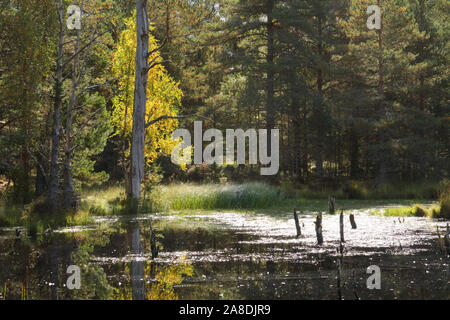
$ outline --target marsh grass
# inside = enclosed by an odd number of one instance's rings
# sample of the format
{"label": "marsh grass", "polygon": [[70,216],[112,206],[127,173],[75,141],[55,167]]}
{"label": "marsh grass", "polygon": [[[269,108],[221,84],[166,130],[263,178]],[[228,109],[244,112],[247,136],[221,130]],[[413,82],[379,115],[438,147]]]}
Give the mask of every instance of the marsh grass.
{"label": "marsh grass", "polygon": [[389,208],[381,210],[374,210],[370,213],[375,214],[381,214],[385,216],[402,217],[423,217],[436,218],[440,218],[440,207],[437,205],[432,205],[428,207],[423,206],[418,204],[413,205],[415,206],[409,206]]}
{"label": "marsh grass", "polygon": [[287,196],[276,187],[263,183],[255,182],[250,183],[238,184],[176,184],[156,187],[153,191],[151,199],[151,211],[181,210],[186,209],[201,209],[205,210],[220,209],[252,209],[272,207],[281,203]]}
{"label": "marsh grass", "polygon": [[[394,204],[400,206],[372,213],[383,214],[387,216],[424,216],[436,218],[450,218],[450,197],[448,191],[448,184],[441,189],[439,206],[425,207],[413,204],[423,202],[424,197],[418,197],[413,200],[390,196],[385,199],[371,199],[375,194],[367,189],[358,189],[358,183],[352,186],[351,197],[345,196],[344,188],[334,194],[327,190],[317,191],[308,187],[296,188],[294,184],[277,186],[259,182],[249,182],[242,184],[227,183],[223,184],[206,184],[182,183],[166,185],[159,185],[144,193],[139,208],[139,213],[166,213],[175,211],[180,215],[191,212],[207,214],[211,212],[227,212],[226,210],[249,213],[262,213],[270,215],[277,215],[292,212],[294,207],[303,212],[327,212],[327,197],[331,194],[336,197],[336,210],[362,209]],[[0,205],[0,227],[25,226],[30,232],[35,234],[40,233],[49,228],[68,227],[78,225],[89,225],[95,223],[95,216],[125,215],[131,213],[129,202],[126,198],[123,185],[110,185],[99,188],[92,188],[83,190],[78,211],[50,214],[45,202],[39,199],[26,206],[12,206]],[[411,187],[409,196],[417,195],[423,190],[431,186],[422,185],[418,187]],[[388,187],[374,198],[393,191]],[[404,189],[393,195],[404,195]],[[356,190],[359,190],[359,196],[355,198]],[[353,199],[359,197],[363,199]]]}
{"label": "marsh grass", "polygon": [[88,190],[84,190],[81,194],[80,211],[84,211],[94,216],[105,216],[109,215],[122,214],[125,209],[126,205],[126,198],[125,194],[124,187],[120,185],[114,185],[101,188],[93,188]]}
{"label": "marsh grass", "polygon": [[438,217],[443,218],[450,219],[450,180],[446,180],[442,181],[440,188],[440,195],[439,202],[440,208],[439,206],[439,211],[437,214]]}
{"label": "marsh grass", "polygon": [[40,198],[28,205],[22,206],[0,205],[0,227],[12,227],[21,226],[25,227],[32,236],[43,232],[48,229],[56,229],[62,227],[67,227],[84,225],[90,225],[95,223],[94,216],[109,215],[116,213],[121,206],[118,203],[122,197],[123,189],[118,186],[110,186],[108,187],[85,190],[81,195],[81,200],[78,212],[71,211],[51,213],[44,199]]}

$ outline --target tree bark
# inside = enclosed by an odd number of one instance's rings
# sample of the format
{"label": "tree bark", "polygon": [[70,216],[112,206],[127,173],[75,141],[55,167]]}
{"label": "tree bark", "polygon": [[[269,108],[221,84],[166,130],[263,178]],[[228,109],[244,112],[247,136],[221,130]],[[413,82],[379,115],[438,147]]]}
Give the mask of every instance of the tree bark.
{"label": "tree bark", "polygon": [[[71,94],[68,105],[65,132],[64,158],[63,173],[63,177],[64,181],[63,186],[63,208],[68,209],[77,208],[77,205],[75,197],[75,189],[73,179],[71,162],[72,160],[74,151],[77,146],[73,147],[73,141],[82,131],[96,115],[96,114],[102,110],[102,107],[93,112],[83,124],[79,126],[78,130],[73,134],[73,123],[75,115],[75,110],[79,109],[78,98],[87,88],[80,90],[80,83],[85,71],[87,62],[86,59],[86,54],[82,59],[79,54],[85,50],[87,51],[104,33],[99,32],[99,33],[93,35],[92,39],[87,44],[83,45],[82,42],[81,30],[77,28],[74,48],[74,52],[63,65],[63,67],[73,60],[72,74],[72,83]],[[84,7],[85,1],[83,0],[80,5],[81,12],[84,12]]]}
{"label": "tree bark", "polygon": [[[72,80],[72,90],[68,110],[66,126],[66,139],[65,152],[64,171],[63,176],[64,180],[63,193],[63,205],[64,209],[69,209],[73,207],[74,195],[74,185],[71,168],[72,150],[72,130],[74,109],[77,103],[77,92],[79,84],[78,71],[79,73],[79,55],[75,55],[73,63]],[[80,30],[77,30],[77,35],[75,47],[74,52],[77,53],[79,49],[80,41],[81,37]]]}
{"label": "tree bark", "polygon": [[[384,85],[383,62],[383,24],[381,20],[381,27],[378,31],[378,47],[379,51],[378,58],[378,92],[380,101],[379,104],[379,110],[380,118],[383,119],[385,118],[384,93]],[[380,128],[379,136],[381,145],[381,151],[379,151],[379,167],[377,179],[380,185],[386,183],[387,165],[386,160],[386,156],[388,152],[386,145],[387,143],[386,128]],[[381,7],[381,2],[382,1],[378,0],[378,6]]]}
{"label": "tree bark", "polygon": [[340,242],[343,243],[345,242],[344,233],[344,212],[345,211],[341,210],[339,222],[340,224]]}
{"label": "tree bark", "polygon": [[[316,148],[316,165],[317,173],[320,178],[323,178],[323,136],[324,132],[321,132],[321,128],[319,125],[317,132],[317,138],[318,142]],[[320,108],[319,112],[322,116],[323,108],[323,73],[321,67],[317,71],[317,88],[319,96],[319,104],[320,105],[316,106]],[[322,41],[322,19],[319,15],[318,18],[318,54],[321,59],[322,57],[323,46]]]}
{"label": "tree bark", "polygon": [[131,245],[133,257],[131,264],[130,272],[132,287],[132,300],[145,300],[145,281],[144,279],[145,275],[144,271],[145,267],[145,261],[142,260],[143,248],[141,243],[140,234],[140,229],[139,222],[136,221],[131,224],[132,231],[131,238],[132,245]]}
{"label": "tree bark", "polygon": [[274,4],[272,0],[268,1],[267,24],[267,55],[266,59],[267,65],[267,90],[266,113],[266,128],[268,131],[267,138],[267,142],[268,155],[271,155],[271,130],[274,129],[275,123],[275,118],[274,95],[275,97],[274,80],[275,75],[274,72],[274,29],[272,12],[273,10]]}
{"label": "tree bark", "polygon": [[323,243],[322,226],[322,213],[318,213],[317,218],[316,216],[315,227],[316,233],[318,245],[322,245]]}
{"label": "tree bark", "polygon": [[36,170],[35,191],[35,196],[38,197],[42,196],[47,190],[47,182],[46,178],[47,172],[43,171],[46,170],[44,167],[41,167],[41,164],[48,164],[48,159],[43,159],[39,152],[37,152],[36,157]]}
{"label": "tree bark", "polygon": [[139,200],[141,185],[144,175],[144,167],[145,121],[147,93],[148,67],[147,61],[149,41],[147,10],[147,0],[136,0],[136,18],[137,40],[136,57],[134,102],[133,111],[133,122],[131,148],[131,194],[132,200]]}
{"label": "tree bark", "polygon": [[349,217],[352,228],[353,229],[357,229],[357,227],[353,213],[352,215],[351,213]]}
{"label": "tree bark", "polygon": [[294,209],[294,217],[296,228],[297,234],[297,238],[301,236],[301,229],[300,224],[298,219],[298,215],[295,207]]}
{"label": "tree bark", "polygon": [[60,0],[60,4],[58,9],[59,23],[58,58],[56,62],[55,94],[54,101],[53,127],[52,128],[52,147],[51,154],[50,177],[48,198],[48,202],[52,211],[55,212],[58,208],[59,177],[58,168],[59,170],[58,162],[59,154],[60,124],[62,97],[62,69],[63,47],[64,28],[63,17],[63,1]]}

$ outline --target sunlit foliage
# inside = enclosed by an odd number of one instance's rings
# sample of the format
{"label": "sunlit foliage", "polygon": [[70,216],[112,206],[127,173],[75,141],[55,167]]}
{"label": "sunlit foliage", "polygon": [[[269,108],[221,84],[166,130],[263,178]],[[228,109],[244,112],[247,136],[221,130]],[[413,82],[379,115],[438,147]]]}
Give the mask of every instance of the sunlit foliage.
{"label": "sunlit foliage", "polygon": [[[127,28],[121,35],[120,42],[113,56],[113,71],[118,80],[120,90],[113,100],[114,109],[113,114],[113,122],[117,129],[117,134],[121,135],[128,142],[132,132],[132,126],[135,70],[134,69],[136,41],[136,32],[135,13],[134,16],[125,21]],[[176,116],[179,107],[181,103],[182,93],[178,86],[171,76],[169,76],[162,64],[163,62],[159,52],[157,50],[149,56],[149,64],[157,64],[149,70],[148,75],[147,95],[148,99],[146,107],[147,123],[164,115],[171,116]],[[169,153],[175,145],[171,138],[171,134],[178,124],[177,119],[159,121],[146,129],[146,161],[151,164],[157,157],[160,152]],[[155,37],[150,34],[149,39],[149,53],[158,48],[159,44]],[[150,26],[150,31],[154,30],[154,27]]]}

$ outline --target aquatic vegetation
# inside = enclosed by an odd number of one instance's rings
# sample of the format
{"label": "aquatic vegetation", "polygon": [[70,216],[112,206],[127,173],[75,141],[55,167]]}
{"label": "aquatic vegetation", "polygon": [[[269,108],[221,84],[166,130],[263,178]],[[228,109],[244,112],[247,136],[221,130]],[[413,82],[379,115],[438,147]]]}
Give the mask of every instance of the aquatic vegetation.
{"label": "aquatic vegetation", "polygon": [[441,189],[441,194],[439,200],[439,204],[426,207],[417,204],[411,207],[403,207],[389,208],[384,210],[383,215],[388,216],[405,216],[422,217],[439,218],[450,219],[450,185],[448,181],[443,181]]}

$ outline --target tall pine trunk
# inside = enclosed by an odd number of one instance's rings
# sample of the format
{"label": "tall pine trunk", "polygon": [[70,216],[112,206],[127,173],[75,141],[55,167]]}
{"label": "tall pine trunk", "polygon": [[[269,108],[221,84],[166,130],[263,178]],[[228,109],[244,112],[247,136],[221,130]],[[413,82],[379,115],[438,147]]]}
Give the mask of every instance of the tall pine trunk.
{"label": "tall pine trunk", "polygon": [[[378,31],[378,44],[379,48],[378,65],[378,92],[380,101],[379,104],[379,110],[380,118],[383,119],[385,118],[384,91],[384,85],[383,62],[383,21],[381,21],[381,27]],[[387,135],[386,128],[382,127],[380,129],[379,136],[381,147],[378,155],[379,163],[379,168],[377,178],[378,184],[382,185],[382,184],[386,183],[387,166],[386,159],[388,154],[387,145]],[[381,2],[382,1],[378,0],[378,5],[381,9]]]}
{"label": "tall pine trunk", "polygon": [[266,113],[266,129],[268,130],[267,139],[267,143],[268,155],[271,155],[272,146],[271,135],[271,131],[275,126],[275,116],[274,95],[275,97],[274,88],[274,29],[273,18],[272,13],[274,5],[273,0],[268,0],[267,25],[267,55],[266,59],[267,63],[267,90]]}
{"label": "tall pine trunk", "polygon": [[[323,136],[324,132],[321,132],[322,126],[318,126],[317,135],[317,145],[315,148],[316,167],[317,173],[320,178],[323,178]],[[318,105],[319,109],[319,113],[322,117],[323,113],[323,75],[322,70],[320,65],[317,71],[317,87],[319,99]],[[323,46],[322,41],[322,17],[318,15],[318,54],[321,59],[322,57],[322,50]]]}

